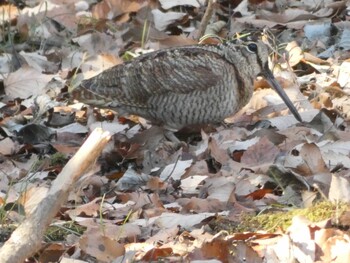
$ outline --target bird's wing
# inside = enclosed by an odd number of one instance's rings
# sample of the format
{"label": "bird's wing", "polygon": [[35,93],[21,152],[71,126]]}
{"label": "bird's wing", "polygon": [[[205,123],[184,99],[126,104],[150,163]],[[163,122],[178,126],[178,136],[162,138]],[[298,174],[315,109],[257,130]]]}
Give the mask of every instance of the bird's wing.
{"label": "bird's wing", "polygon": [[107,70],[94,78],[83,81],[82,86],[98,96],[113,100],[126,105],[142,107],[147,107],[147,102],[152,96],[168,94],[188,94],[195,91],[204,91],[222,81],[229,65],[219,53],[206,50],[199,46],[185,46],[185,47],[161,50],[141,56],[132,61],[121,64]]}

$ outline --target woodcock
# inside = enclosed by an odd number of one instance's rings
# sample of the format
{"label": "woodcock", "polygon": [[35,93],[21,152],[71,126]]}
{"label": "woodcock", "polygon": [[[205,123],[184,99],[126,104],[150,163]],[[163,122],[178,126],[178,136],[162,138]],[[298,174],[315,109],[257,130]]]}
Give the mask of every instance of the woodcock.
{"label": "woodcock", "polygon": [[268,66],[268,48],[262,41],[236,44],[230,41],[217,45],[194,45],[164,49],[143,55],[135,59],[113,67],[90,79],[84,80],[81,85],[72,92],[75,99],[91,105],[116,109],[119,114],[134,114],[145,118],[157,125],[162,126],[171,131],[178,130],[189,125],[217,123],[234,114],[247,104],[252,96],[254,79],[259,75],[263,76],[276,91],[283,100],[297,120],[301,121],[300,115],[282,88],[278,84]]}

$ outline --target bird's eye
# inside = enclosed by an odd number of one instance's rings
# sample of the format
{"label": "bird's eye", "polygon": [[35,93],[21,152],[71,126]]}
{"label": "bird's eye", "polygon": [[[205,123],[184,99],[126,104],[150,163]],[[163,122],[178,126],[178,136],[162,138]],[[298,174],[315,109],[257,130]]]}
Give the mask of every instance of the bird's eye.
{"label": "bird's eye", "polygon": [[252,53],[256,53],[258,49],[257,45],[254,43],[249,43],[247,46],[247,50]]}

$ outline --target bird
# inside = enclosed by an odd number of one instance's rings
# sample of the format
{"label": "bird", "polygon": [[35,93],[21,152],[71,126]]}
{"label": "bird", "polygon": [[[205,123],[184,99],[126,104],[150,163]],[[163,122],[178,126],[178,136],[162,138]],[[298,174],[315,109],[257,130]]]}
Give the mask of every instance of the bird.
{"label": "bird", "polygon": [[165,129],[174,132],[191,125],[216,124],[235,114],[248,103],[253,94],[253,84],[257,76],[263,76],[279,95],[297,120],[301,122],[302,118],[288,96],[275,79],[272,72],[269,68],[268,59],[269,55],[268,46],[259,40],[243,42],[228,41],[218,44],[200,44],[168,48],[144,54],[134,59],[115,66],[108,69],[96,76],[82,81],[80,86],[72,91],[73,98],[80,101],[93,106],[110,108],[117,111],[121,115],[130,114],[140,116]]}

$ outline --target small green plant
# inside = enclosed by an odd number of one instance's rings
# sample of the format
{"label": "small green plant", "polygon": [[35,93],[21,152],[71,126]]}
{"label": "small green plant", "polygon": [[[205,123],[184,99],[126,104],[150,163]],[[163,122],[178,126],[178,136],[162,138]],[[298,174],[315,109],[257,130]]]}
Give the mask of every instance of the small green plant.
{"label": "small green plant", "polygon": [[72,221],[70,222],[66,222],[62,224],[53,224],[48,228],[44,237],[46,242],[49,242],[62,241],[66,240],[67,235],[73,234],[79,236],[83,234],[86,229],[86,227],[81,226],[76,223]]}

